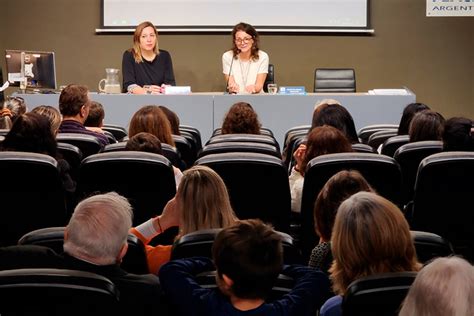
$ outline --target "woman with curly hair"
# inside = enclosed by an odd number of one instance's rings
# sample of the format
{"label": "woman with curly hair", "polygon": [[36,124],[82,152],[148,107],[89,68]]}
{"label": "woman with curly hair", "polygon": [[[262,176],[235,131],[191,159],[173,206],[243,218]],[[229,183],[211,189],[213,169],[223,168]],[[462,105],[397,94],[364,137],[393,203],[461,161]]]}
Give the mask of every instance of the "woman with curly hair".
{"label": "woman with curly hair", "polygon": [[231,106],[224,119],[222,126],[222,134],[260,134],[261,123],[260,122],[257,114],[249,103],[243,102],[238,102]]}

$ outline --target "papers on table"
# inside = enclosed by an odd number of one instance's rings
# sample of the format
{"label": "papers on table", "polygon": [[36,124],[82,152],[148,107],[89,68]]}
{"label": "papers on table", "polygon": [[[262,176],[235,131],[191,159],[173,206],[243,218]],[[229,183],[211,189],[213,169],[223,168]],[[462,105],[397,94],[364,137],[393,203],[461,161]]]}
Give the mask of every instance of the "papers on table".
{"label": "papers on table", "polygon": [[407,90],[405,89],[374,89],[368,91],[368,94],[373,95],[407,95],[409,94]]}

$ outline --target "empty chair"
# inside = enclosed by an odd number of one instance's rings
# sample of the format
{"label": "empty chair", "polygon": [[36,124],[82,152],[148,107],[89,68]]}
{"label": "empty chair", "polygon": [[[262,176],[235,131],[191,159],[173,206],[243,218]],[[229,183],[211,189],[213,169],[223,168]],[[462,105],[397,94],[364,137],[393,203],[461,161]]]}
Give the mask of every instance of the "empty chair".
{"label": "empty chair", "polygon": [[390,273],[374,275],[359,279],[350,284],[344,297],[342,305],[343,315],[356,316],[372,316],[393,316],[398,315],[399,308],[416,276],[417,272],[397,272],[395,273]]}
{"label": "empty chair", "polygon": [[116,141],[120,142],[124,140],[124,138],[128,136],[128,132],[127,131],[124,127],[114,124],[104,124],[102,127],[103,130],[109,132],[113,135],[116,140]]}
{"label": "empty chair", "polygon": [[199,153],[198,158],[211,154],[233,152],[251,152],[271,155],[281,159],[281,155],[279,151],[277,151],[276,147],[272,145],[262,143],[250,142],[223,142],[213,144],[205,145]]}
{"label": "empty chair", "polygon": [[93,154],[99,153],[102,149],[102,145],[97,138],[91,135],[75,133],[58,133],[56,136],[56,140],[59,142],[68,143],[73,145],[79,148],[82,152],[83,158],[87,157]]}
{"label": "empty chair", "polygon": [[22,235],[32,230],[45,227],[65,225],[68,218],[66,207],[64,190],[55,159],[43,154],[20,152],[0,152],[0,172],[2,179],[0,186],[0,195],[2,199],[0,217],[0,246],[15,244]]}
{"label": "empty chair", "polygon": [[[0,295],[2,302],[0,309],[1,315],[104,315],[119,312],[118,308],[119,294],[114,284],[108,279],[97,274],[77,270],[40,268],[42,269],[19,269],[0,271]],[[25,301],[18,301],[20,297]]]}
{"label": "empty chair", "polygon": [[411,223],[411,229],[436,233],[450,241],[456,253],[462,255],[469,260],[474,260],[474,231],[473,227],[474,221],[474,213],[472,209],[472,195],[474,191],[474,152],[445,152],[429,156],[420,163],[415,184],[415,190]]}
{"label": "empty chair", "polygon": [[374,133],[383,130],[394,130],[398,131],[398,124],[371,124],[373,125],[369,125],[365,126],[358,130],[357,134],[361,143],[367,144],[369,137]]}
{"label": "empty chair", "polygon": [[184,131],[192,134],[194,137],[197,143],[199,149],[202,148],[202,140],[200,131],[196,128],[188,125],[179,125],[179,128],[180,132],[184,132]]}
{"label": "empty chair", "polygon": [[229,193],[231,204],[236,214],[239,219],[258,218],[265,222],[270,222],[279,231],[288,232],[289,226],[289,219],[291,208],[291,199],[287,171],[281,159],[266,154],[250,153],[242,153],[236,152],[232,153],[215,154],[204,156],[196,161],[196,165],[206,165],[215,171],[221,176],[227,187]]}
{"label": "empty chair", "polygon": [[110,144],[117,143],[117,140],[114,135],[110,132],[106,130],[103,130],[104,135],[106,136]]}
{"label": "empty chair", "polygon": [[316,68],[314,76],[314,92],[318,93],[331,92],[356,92],[356,82],[355,73],[354,69],[350,68]]}
{"label": "empty chair", "polygon": [[394,130],[383,130],[375,132],[370,136],[367,142],[367,144],[374,148],[374,149],[378,149],[379,146],[383,144],[385,140],[389,138],[397,135],[397,130],[393,129]]}
{"label": "empty chair", "polygon": [[[27,233],[20,238],[18,242],[19,245],[37,245],[49,247],[57,253],[63,253],[64,231],[64,227],[49,227],[32,231]],[[124,257],[120,267],[130,273],[141,274],[145,274],[149,272],[146,256],[145,247],[141,241],[133,234],[129,234],[127,239],[128,245],[127,253]]]}
{"label": "empty chair", "polygon": [[188,140],[190,142],[193,152],[200,152],[198,151],[202,148],[202,144],[200,148],[200,145],[193,134],[187,131],[180,131],[180,136],[182,136]]}
{"label": "empty chair", "polygon": [[369,153],[377,153],[376,149],[375,149],[371,146],[367,144],[361,143],[355,143],[351,145],[354,152]]}
{"label": "empty chair", "polygon": [[268,72],[263,86],[263,90],[266,92],[268,92],[268,84],[274,84],[275,82],[275,75],[274,66],[273,64],[269,64],[268,67]]}
{"label": "empty chair", "polygon": [[394,158],[400,166],[402,174],[402,189],[403,199],[402,203],[405,205],[413,199],[414,186],[419,164],[425,158],[433,154],[442,152],[443,148],[443,144],[442,141],[421,141],[406,144],[400,147],[394,154]]}
{"label": "empty chair", "polygon": [[133,223],[137,225],[161,213],[165,205],[176,193],[176,187],[173,169],[169,160],[161,155],[144,152],[122,151],[124,152],[112,152],[93,155],[88,157],[83,160],[80,168],[77,192],[79,197],[84,197],[96,192],[104,193],[114,191],[127,198],[133,207],[134,211]]}
{"label": "empty chair", "polygon": [[392,136],[385,140],[381,147],[381,154],[391,157],[393,157],[397,149],[403,145],[409,143],[409,135],[398,135],[396,136]]}
{"label": "empty chair", "polygon": [[[171,256],[171,260],[191,257],[202,256],[212,258],[212,246],[215,238],[222,229],[206,229],[187,234],[178,239],[173,245]],[[278,232],[282,238],[284,261],[285,264],[303,264],[301,254],[298,247],[294,244],[293,239],[290,235],[282,232]]]}
{"label": "empty chair", "polygon": [[316,157],[309,162],[306,170],[303,188],[301,210],[301,245],[304,258],[309,257],[310,252],[317,243],[319,239],[314,230],[313,209],[317,196],[329,178],[341,170],[358,170],[367,181],[379,194],[400,206],[401,174],[400,168],[397,162],[392,158],[377,154],[359,153],[338,153],[336,154],[328,154]]}
{"label": "empty chair", "polygon": [[255,142],[267,144],[272,145],[276,147],[279,152],[280,148],[278,143],[273,136],[264,135],[260,134],[261,135],[251,134],[225,134],[223,135],[217,135],[210,138],[206,144],[206,145],[211,144],[225,142]]}
{"label": "empty chair", "polygon": [[425,263],[435,258],[449,256],[454,254],[454,251],[450,242],[444,238],[436,234],[427,232],[417,231],[411,231],[411,233],[414,243],[418,260],[422,263]]}
{"label": "empty chair", "polygon": [[193,147],[190,141],[183,136],[176,135],[172,135],[174,141],[177,149],[183,162],[185,163],[185,169],[191,167],[194,163],[197,157],[197,148],[193,148]]}

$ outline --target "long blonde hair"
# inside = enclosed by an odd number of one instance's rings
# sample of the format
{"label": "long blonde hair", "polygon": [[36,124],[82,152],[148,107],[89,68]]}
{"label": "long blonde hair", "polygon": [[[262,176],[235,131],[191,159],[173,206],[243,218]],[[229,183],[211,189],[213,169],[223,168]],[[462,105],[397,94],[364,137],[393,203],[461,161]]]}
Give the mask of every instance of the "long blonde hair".
{"label": "long blonde hair", "polygon": [[177,195],[177,204],[181,211],[181,219],[180,236],[203,229],[220,228],[224,228],[232,225],[237,219],[231,206],[226,186],[221,177],[213,170],[205,166],[195,166],[183,172],[183,176],[179,185]]}
{"label": "long blonde hair", "polygon": [[143,60],[140,44],[140,40],[141,34],[145,28],[150,27],[152,27],[155,31],[156,41],[155,46],[153,50],[156,55],[159,55],[158,34],[158,32],[153,23],[149,21],[144,21],[137,26],[134,32],[133,39],[133,46],[130,50],[132,53],[136,63],[140,63],[144,61]]}
{"label": "long blonde hair", "polygon": [[358,192],[350,197],[341,204],[337,212],[331,240],[331,245],[334,261],[329,271],[332,279],[334,292],[343,296],[349,284],[360,278],[381,273],[408,271],[418,271],[421,265],[417,261],[415,249],[410,233],[409,226],[402,212],[392,203],[386,199],[372,192]]}

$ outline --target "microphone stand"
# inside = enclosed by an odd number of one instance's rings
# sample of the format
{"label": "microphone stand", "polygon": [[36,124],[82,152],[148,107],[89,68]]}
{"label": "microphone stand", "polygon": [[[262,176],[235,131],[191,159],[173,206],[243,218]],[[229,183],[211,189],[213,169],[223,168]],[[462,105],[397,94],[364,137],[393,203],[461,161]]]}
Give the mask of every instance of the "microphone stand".
{"label": "microphone stand", "polygon": [[[232,55],[231,63],[230,65],[229,74],[227,80],[224,94],[235,94],[235,92],[229,92],[229,88],[228,86],[230,79],[231,74],[232,72],[232,68],[235,57]],[[240,50],[238,50],[237,59],[240,52]]]}

